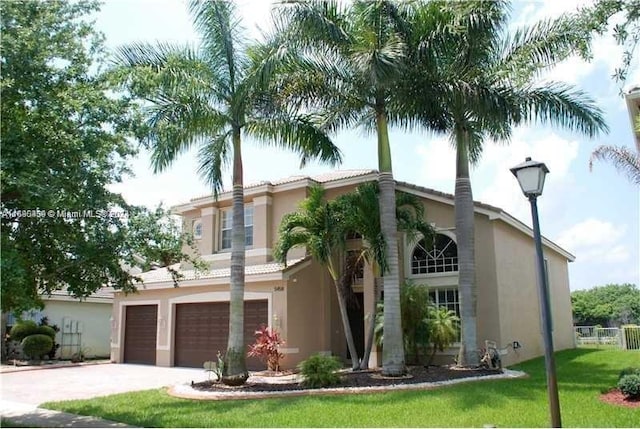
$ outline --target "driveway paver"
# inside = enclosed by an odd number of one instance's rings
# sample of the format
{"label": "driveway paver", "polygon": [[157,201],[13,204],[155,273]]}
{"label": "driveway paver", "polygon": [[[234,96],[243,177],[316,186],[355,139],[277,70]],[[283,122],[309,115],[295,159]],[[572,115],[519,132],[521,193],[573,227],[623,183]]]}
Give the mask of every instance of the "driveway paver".
{"label": "driveway paver", "polygon": [[44,402],[78,399],[85,399],[131,391],[151,389],[172,385],[201,381],[208,378],[204,370],[195,368],[168,368],[143,365],[121,364],[109,364],[56,368],[43,370],[12,372],[0,374],[2,400],[32,405],[38,405]]}

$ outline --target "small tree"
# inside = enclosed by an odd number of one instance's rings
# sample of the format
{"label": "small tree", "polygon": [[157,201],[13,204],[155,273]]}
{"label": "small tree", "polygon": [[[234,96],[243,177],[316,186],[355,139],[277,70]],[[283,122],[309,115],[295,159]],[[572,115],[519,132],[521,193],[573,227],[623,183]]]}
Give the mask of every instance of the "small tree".
{"label": "small tree", "polygon": [[429,317],[431,304],[427,287],[424,285],[417,285],[410,282],[406,282],[401,289],[401,321],[405,351],[408,363],[420,364],[420,351],[428,347],[430,335]]}
{"label": "small tree", "polygon": [[432,344],[432,352],[429,361],[430,365],[437,351],[443,351],[457,340],[459,336],[459,324],[460,320],[454,311],[439,307],[431,307],[429,312],[428,327],[430,340]]}

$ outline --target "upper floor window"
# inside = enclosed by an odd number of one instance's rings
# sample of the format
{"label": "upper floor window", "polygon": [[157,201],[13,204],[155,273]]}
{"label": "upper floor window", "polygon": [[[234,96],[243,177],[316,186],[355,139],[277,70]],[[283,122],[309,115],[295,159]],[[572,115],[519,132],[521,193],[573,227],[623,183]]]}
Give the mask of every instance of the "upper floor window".
{"label": "upper floor window", "polygon": [[449,237],[442,234],[437,234],[431,246],[426,246],[424,238],[417,244],[412,254],[411,265],[411,270],[412,274],[425,274],[449,272],[458,272],[458,267],[457,244]]}
{"label": "upper floor window", "polygon": [[202,238],[203,230],[203,226],[201,220],[195,220],[192,225],[193,237],[196,239],[200,239]]}
{"label": "upper floor window", "polygon": [[[231,208],[221,212],[221,249],[230,249],[231,245],[233,212]],[[244,210],[245,236],[245,246],[253,246],[253,217],[254,211],[252,205],[245,205]]]}

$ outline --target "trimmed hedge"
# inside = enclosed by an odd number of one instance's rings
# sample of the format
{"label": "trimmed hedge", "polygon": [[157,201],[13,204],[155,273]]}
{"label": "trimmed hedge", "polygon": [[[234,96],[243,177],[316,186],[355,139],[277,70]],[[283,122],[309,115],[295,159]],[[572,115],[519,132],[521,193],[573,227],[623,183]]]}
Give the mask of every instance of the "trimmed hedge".
{"label": "trimmed hedge", "polygon": [[53,341],[48,335],[42,334],[35,334],[26,337],[22,341],[21,345],[25,354],[32,359],[41,359],[43,355],[47,354],[51,350],[53,346]]}
{"label": "trimmed hedge", "polygon": [[55,340],[56,333],[55,329],[50,326],[42,325],[44,326],[38,326],[36,332],[38,334],[46,335],[50,337],[54,342]]}
{"label": "trimmed hedge", "polygon": [[31,335],[38,334],[38,326],[35,322],[30,320],[17,322],[11,329],[10,334],[11,339],[19,342],[24,340],[27,337]]}

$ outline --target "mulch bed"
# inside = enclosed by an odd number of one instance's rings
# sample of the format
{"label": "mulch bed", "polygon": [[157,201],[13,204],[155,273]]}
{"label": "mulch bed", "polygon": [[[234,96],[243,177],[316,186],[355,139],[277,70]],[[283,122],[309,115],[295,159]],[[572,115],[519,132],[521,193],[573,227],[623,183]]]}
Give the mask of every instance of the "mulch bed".
{"label": "mulch bed", "polygon": [[622,406],[630,408],[640,408],[640,399],[632,399],[628,398],[617,389],[614,389],[600,396],[600,400],[604,402],[609,404]]}
{"label": "mulch bed", "polygon": [[[444,381],[463,378],[488,376],[503,373],[499,370],[477,369],[469,369],[440,366],[430,366],[426,368],[422,366],[416,366],[408,368],[408,375],[403,377],[382,377],[380,371],[373,370],[352,372],[348,371],[341,373],[341,383],[333,387],[341,388],[364,387],[381,387],[385,386],[413,384]],[[296,382],[283,383],[279,382],[252,382],[251,377],[246,384],[238,387],[229,387],[214,381],[208,381],[197,383],[192,383],[192,388],[199,391],[208,392],[228,392],[229,390],[247,392],[277,392],[299,390],[303,388],[300,383]]]}

